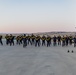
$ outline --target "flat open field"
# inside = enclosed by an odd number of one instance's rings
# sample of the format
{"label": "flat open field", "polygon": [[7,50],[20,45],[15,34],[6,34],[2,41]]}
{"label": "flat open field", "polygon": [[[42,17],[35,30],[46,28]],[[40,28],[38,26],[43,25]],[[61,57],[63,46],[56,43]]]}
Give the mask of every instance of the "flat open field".
{"label": "flat open field", "polygon": [[[5,42],[4,40],[4,44],[2,47],[0,44],[0,75],[76,75],[76,48],[73,47],[73,44],[72,46],[64,47],[59,46],[55,47],[51,46],[52,47],[47,47],[43,46],[39,47],[30,46],[30,45],[25,48],[23,48],[21,44],[20,46],[18,45],[13,46],[9,47],[11,46],[7,46],[6,47]],[[71,50],[74,50],[74,53],[67,53],[68,48],[71,52]]]}

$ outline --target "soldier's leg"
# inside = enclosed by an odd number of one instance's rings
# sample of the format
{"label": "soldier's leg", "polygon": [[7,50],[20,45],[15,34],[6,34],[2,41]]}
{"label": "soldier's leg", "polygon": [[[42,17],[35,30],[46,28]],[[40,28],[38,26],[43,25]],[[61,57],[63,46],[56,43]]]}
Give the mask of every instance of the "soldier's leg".
{"label": "soldier's leg", "polygon": [[13,47],[14,45],[14,39],[13,41]]}
{"label": "soldier's leg", "polygon": [[74,43],[74,48],[75,46],[75,41]]}
{"label": "soldier's leg", "polygon": [[29,46],[29,40],[28,38],[27,43]]}
{"label": "soldier's leg", "polygon": [[47,48],[48,46],[48,40],[47,42]]}
{"label": "soldier's leg", "polygon": [[20,44],[20,40],[18,40],[19,46]]}
{"label": "soldier's leg", "polygon": [[37,40],[35,43],[35,48],[37,45]]}
{"label": "soldier's leg", "polygon": [[72,40],[70,40],[70,45],[72,45]]}
{"label": "soldier's leg", "polygon": [[38,40],[37,42],[37,47],[38,45]]}
{"label": "soldier's leg", "polygon": [[8,40],[6,40],[6,45],[8,45]]}
{"label": "soldier's leg", "polygon": [[11,40],[9,42],[11,47],[12,43]]}
{"label": "soldier's leg", "polygon": [[50,46],[50,40],[49,42],[49,48]]}
{"label": "soldier's leg", "polygon": [[65,46],[65,42],[63,40],[63,46]]}
{"label": "soldier's leg", "polygon": [[18,40],[16,40],[16,44],[18,45]]}
{"label": "soldier's leg", "polygon": [[27,41],[25,41],[25,45],[27,46]]}
{"label": "soldier's leg", "polygon": [[39,39],[39,47],[41,43]]}
{"label": "soldier's leg", "polygon": [[38,48],[40,46],[40,42],[38,40]]}
{"label": "soldier's leg", "polygon": [[0,41],[1,45],[2,45],[1,39]]}
{"label": "soldier's leg", "polygon": [[44,42],[44,47],[46,44],[45,43],[45,39]]}
{"label": "soldier's leg", "polygon": [[54,40],[53,42],[53,47],[54,45]]}
{"label": "soldier's leg", "polygon": [[21,45],[22,43],[22,38],[21,40]]}
{"label": "soldier's leg", "polygon": [[0,42],[1,44],[1,39]]}
{"label": "soldier's leg", "polygon": [[58,40],[58,44],[59,46],[59,42]]}
{"label": "soldier's leg", "polygon": [[66,46],[68,46],[68,40],[66,43]]}
{"label": "soldier's leg", "polygon": [[56,46],[56,42],[54,42],[54,46]]}
{"label": "soldier's leg", "polygon": [[1,45],[3,45],[2,39],[1,41]]}
{"label": "soldier's leg", "polygon": [[54,47],[55,45],[55,40],[53,43]]}
{"label": "soldier's leg", "polygon": [[60,40],[60,44],[61,46],[61,42]]}
{"label": "soldier's leg", "polygon": [[32,44],[31,39],[30,41],[31,46]]}
{"label": "soldier's leg", "polygon": [[51,42],[50,40],[50,44],[51,46]]}
{"label": "soldier's leg", "polygon": [[42,47],[43,45],[43,40],[42,42]]}
{"label": "soldier's leg", "polygon": [[62,42],[62,48],[63,46],[63,40]]}

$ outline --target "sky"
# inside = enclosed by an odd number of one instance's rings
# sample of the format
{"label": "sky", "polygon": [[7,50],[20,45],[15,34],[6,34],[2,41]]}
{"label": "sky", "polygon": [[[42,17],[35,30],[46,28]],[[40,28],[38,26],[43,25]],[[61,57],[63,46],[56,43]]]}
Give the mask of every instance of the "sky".
{"label": "sky", "polygon": [[0,33],[29,33],[44,32],[59,31],[76,31],[75,26],[76,28],[76,0],[0,0]]}

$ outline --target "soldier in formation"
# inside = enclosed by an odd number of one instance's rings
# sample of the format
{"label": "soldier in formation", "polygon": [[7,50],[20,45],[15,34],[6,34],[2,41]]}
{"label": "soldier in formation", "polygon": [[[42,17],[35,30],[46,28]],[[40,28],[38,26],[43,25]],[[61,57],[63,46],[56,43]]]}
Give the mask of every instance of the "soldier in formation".
{"label": "soldier in formation", "polygon": [[51,45],[51,37],[48,35],[46,39],[47,43],[47,47]]}
{"label": "soldier in formation", "polygon": [[44,45],[45,47],[46,43],[45,45],[46,37],[44,35],[41,37],[42,43],[42,47]]}
{"label": "soldier in formation", "polygon": [[14,47],[14,38],[16,37],[11,34],[10,35],[6,34],[5,38],[6,40],[6,44],[11,46],[12,44]]}
{"label": "soldier in formation", "polygon": [[0,44],[3,45],[2,39],[2,35],[0,35]]}
{"label": "soldier in formation", "polygon": [[[63,34],[62,38],[59,34],[59,36],[55,36],[55,34],[52,38],[50,35],[45,36],[44,34],[42,37],[39,35],[35,36],[34,34],[30,35],[25,35],[27,34],[21,35],[16,36],[16,37],[11,34],[9,36],[7,33],[5,37],[6,41],[6,45],[11,45],[9,46],[13,45],[13,47],[15,43],[14,42],[15,38],[16,40],[16,44],[18,45],[23,44],[24,47],[25,45],[25,47],[30,44],[35,46],[36,48],[38,46],[39,48],[42,44],[42,46],[47,46],[48,47],[52,45],[52,42],[50,41],[53,41],[53,46],[60,45],[62,45],[62,47],[66,46],[71,45],[74,43],[74,48],[76,45],[76,35],[74,38],[72,35],[68,36],[69,35],[64,36]],[[0,36],[0,44],[3,45],[2,38],[3,38],[1,34]]]}
{"label": "soldier in formation", "polygon": [[75,34],[74,41],[74,47],[76,47],[76,36]]}
{"label": "soldier in formation", "polygon": [[54,34],[53,41],[53,46],[56,46],[57,44],[57,38]]}
{"label": "soldier in formation", "polygon": [[40,47],[40,40],[41,38],[38,34],[35,38],[35,47],[38,47],[36,46]]}
{"label": "soldier in formation", "polygon": [[27,45],[27,37],[25,33],[23,36],[23,47],[26,47]]}
{"label": "soldier in formation", "polygon": [[61,38],[60,34],[57,38],[58,42],[58,45],[61,45]]}

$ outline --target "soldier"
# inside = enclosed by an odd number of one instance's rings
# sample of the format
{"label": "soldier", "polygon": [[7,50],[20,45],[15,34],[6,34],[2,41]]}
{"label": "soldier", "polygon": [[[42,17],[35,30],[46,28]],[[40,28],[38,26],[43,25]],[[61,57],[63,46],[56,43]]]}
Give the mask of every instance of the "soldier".
{"label": "soldier", "polygon": [[27,45],[27,38],[26,34],[24,34],[23,39],[23,47],[26,47]]}
{"label": "soldier", "polygon": [[44,35],[41,37],[42,43],[42,47],[44,45],[45,47],[45,43],[46,37]]}
{"label": "soldier", "polygon": [[30,35],[27,36],[28,44],[31,44],[32,46],[31,37]]}
{"label": "soldier", "polygon": [[33,34],[31,35],[32,45],[35,44],[35,35]]}
{"label": "soldier", "polygon": [[39,39],[39,45],[41,45],[41,37],[42,36],[38,35]]}
{"label": "soldier", "polygon": [[22,44],[23,36],[21,34],[19,37],[19,45]]}
{"label": "soldier", "polygon": [[51,45],[51,37],[48,35],[46,39],[47,43],[47,47]]}
{"label": "soldier", "polygon": [[10,41],[10,46],[13,44],[14,47],[14,37],[11,33],[9,37]]}
{"label": "soldier", "polygon": [[68,46],[68,44],[69,38],[66,34],[65,41],[66,46]]}
{"label": "soldier", "polygon": [[2,35],[0,35],[0,42],[2,46],[3,44],[2,39]]}
{"label": "soldier", "polygon": [[57,38],[54,34],[53,41],[53,45],[56,46],[57,42],[56,44]]}
{"label": "soldier", "polygon": [[40,36],[38,34],[35,38],[36,41],[35,46],[36,48],[38,44],[39,47],[40,45]]}
{"label": "soldier", "polygon": [[10,43],[9,36],[7,33],[5,37],[6,41],[6,45],[8,45]]}
{"label": "soldier", "polygon": [[65,46],[65,38],[63,34],[62,41],[62,47]]}
{"label": "soldier", "polygon": [[73,38],[71,34],[69,37],[69,42],[71,46],[72,44],[72,40]]}
{"label": "soldier", "polygon": [[61,45],[61,38],[60,34],[57,38],[58,42],[58,45]]}
{"label": "soldier", "polygon": [[76,36],[75,34],[74,41],[74,47],[76,47]]}
{"label": "soldier", "polygon": [[20,45],[19,35],[18,37],[17,35],[16,40],[16,44],[18,45],[19,44]]}

